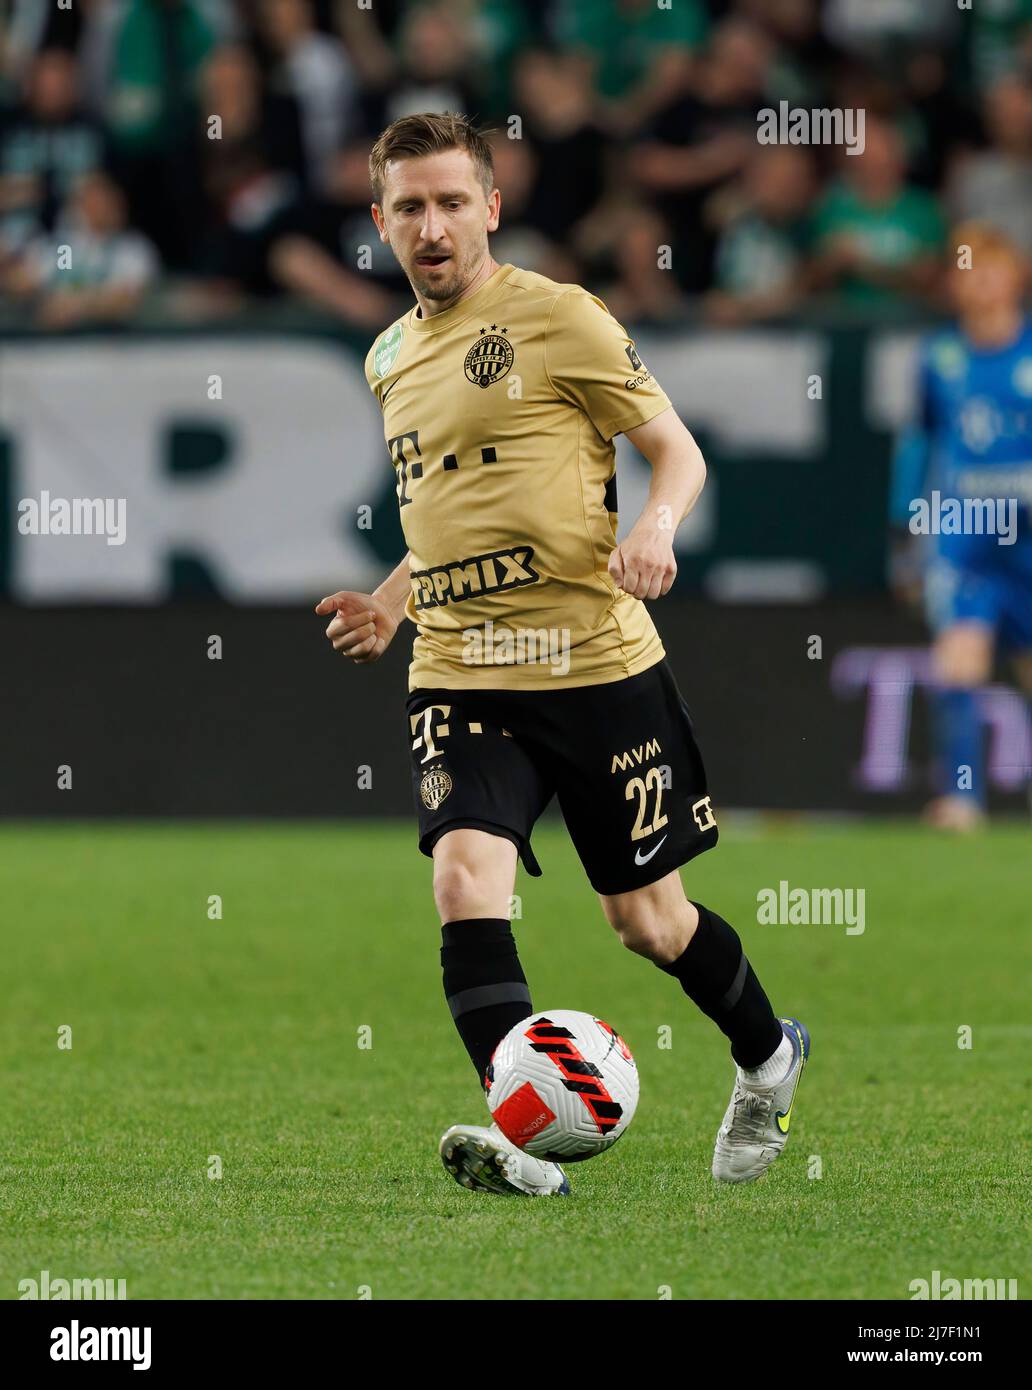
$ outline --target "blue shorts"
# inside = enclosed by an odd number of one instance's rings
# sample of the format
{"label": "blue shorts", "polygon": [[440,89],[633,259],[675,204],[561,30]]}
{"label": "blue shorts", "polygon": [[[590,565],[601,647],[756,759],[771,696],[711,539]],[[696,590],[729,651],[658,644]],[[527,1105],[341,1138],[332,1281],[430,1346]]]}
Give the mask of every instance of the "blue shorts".
{"label": "blue shorts", "polygon": [[972,621],[980,622],[992,628],[1001,647],[1018,651],[1032,649],[1032,546],[1013,547],[1002,562],[995,566],[963,567],[939,555],[932,559],[926,574],[925,589],[926,612],[931,627],[937,633],[957,623]]}

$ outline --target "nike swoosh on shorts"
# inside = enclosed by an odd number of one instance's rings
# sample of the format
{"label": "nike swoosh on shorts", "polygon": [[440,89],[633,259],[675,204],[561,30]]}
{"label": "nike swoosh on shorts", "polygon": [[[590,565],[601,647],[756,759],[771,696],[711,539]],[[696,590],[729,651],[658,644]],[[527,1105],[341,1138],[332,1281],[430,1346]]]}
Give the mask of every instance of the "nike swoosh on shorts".
{"label": "nike swoosh on shorts", "polygon": [[657,845],[648,853],[642,856],[640,848],[635,855],[635,864],[641,866],[648,862],[658,851],[668,836],[664,835]]}

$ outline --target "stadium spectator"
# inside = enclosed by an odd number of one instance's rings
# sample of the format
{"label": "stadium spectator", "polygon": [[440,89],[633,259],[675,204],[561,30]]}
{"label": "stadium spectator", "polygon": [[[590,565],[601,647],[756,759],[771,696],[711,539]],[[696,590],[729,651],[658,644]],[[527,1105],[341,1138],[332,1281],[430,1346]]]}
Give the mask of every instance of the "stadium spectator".
{"label": "stadium spectator", "polygon": [[514,75],[514,94],[523,119],[522,137],[530,143],[536,159],[536,173],[524,213],[531,225],[555,243],[565,240],[576,222],[588,217],[604,192],[607,141],[594,122],[592,91],[587,73],[567,55],[534,48],[520,57]]}
{"label": "stadium spectator", "polygon": [[25,80],[25,98],[0,131],[0,254],[15,252],[33,238],[50,231],[77,178],[100,167],[103,159],[103,135],[96,123],[82,113],[78,100],[77,71],[74,56],[66,50],[54,48],[41,51],[32,61]]}
{"label": "stadium spectator", "polygon": [[597,92],[599,121],[614,135],[628,135],[636,131],[654,114],[676,98],[692,65],[691,60],[705,40],[708,29],[706,8],[700,0],[684,0],[675,6],[661,8],[651,0],[557,0],[553,28],[557,42],[577,57]]}
{"label": "stadium spectator", "polygon": [[85,0],[84,4],[62,7],[44,4],[36,0],[9,0],[3,10],[4,22],[0,27],[0,91],[5,81],[16,87],[37,54],[48,48],[61,48],[73,52],[80,36],[86,12],[96,0]]}
{"label": "stadium spectator", "polygon": [[501,263],[511,263],[564,283],[578,281],[582,268],[568,247],[558,244],[527,219],[527,208],[530,197],[537,183],[538,159],[528,139],[510,139],[505,133],[496,131],[491,139],[496,181],[502,192],[502,215],[500,228],[492,237],[492,255]]}
{"label": "stadium spectator", "polygon": [[127,193],[132,221],[158,246],[167,265],[178,270],[191,263],[197,224],[201,220],[200,187],[193,138],[197,120],[197,87],[202,67],[215,42],[215,33],[196,0],[130,0],[113,35],[110,84],[107,112],[116,175]]}
{"label": "stadium spectator", "polygon": [[325,187],[334,153],[358,130],[358,79],[344,46],[336,39],[317,30],[311,0],[262,0],[260,11],[260,35],[272,54],[271,91],[289,93],[300,109],[308,183],[319,190]]}
{"label": "stadium spectator", "polygon": [[474,61],[477,67],[481,109],[484,119],[491,123],[505,123],[510,115],[518,110],[513,83],[515,67],[522,53],[546,42],[545,23],[552,10],[552,0],[525,0],[516,6],[508,0],[463,0],[473,32]]}
{"label": "stadium spectator", "polygon": [[[1032,57],[1029,0],[994,0],[992,11],[959,15],[952,0],[904,0],[872,7],[863,0],[681,0],[666,9],[649,0],[380,0],[369,10],[349,0],[77,0],[73,14],[29,0],[9,0],[10,23],[0,37],[0,257],[52,230],[75,178],[106,166],[127,194],[130,222],[157,246],[165,275],[203,275],[202,309],[244,307],[249,299],[296,293],[365,328],[393,309],[398,269],[369,226],[365,162],[370,136],[400,114],[427,109],[462,111],[501,131],[495,143],[505,209],[498,242],[506,259],[603,288],[629,320],[689,312],[695,295],[709,321],[738,322],[789,312],[815,294],[833,294],[856,306],[932,305],[943,232],[938,201],[959,219],[987,211],[1026,250],[1032,249],[1031,98],[1026,76]],[[869,152],[843,159],[819,149],[814,160],[756,143],[756,112],[783,99],[799,106],[863,107]],[[673,275],[661,266],[661,247],[671,245]],[[810,229],[815,233],[809,266],[800,266]],[[209,138],[212,115],[221,118],[220,139]]]}
{"label": "stadium spectator", "polygon": [[380,0],[370,9],[363,9],[350,0],[334,0],[333,19],[335,30],[340,36],[353,63],[361,85],[359,99],[385,92],[393,81],[398,68],[398,62],[393,41],[400,18],[401,0]]}
{"label": "stadium spectator", "polygon": [[183,116],[194,109],[195,86],[199,71],[216,38],[196,0],[131,0],[115,32],[107,118],[114,143],[119,150],[133,155],[163,154],[184,139]]}
{"label": "stadium spectator", "polygon": [[765,92],[775,47],[757,24],[733,18],[714,31],[697,74],[684,81],[679,97],[651,120],[624,167],[624,174],[642,193],[652,198],[669,226],[676,230],[675,267],[681,287],[693,293],[705,289],[711,281],[712,238],[703,225],[702,208],[709,195],[741,172],[757,145],[757,112],[765,103]]}
{"label": "stadium spectator", "polygon": [[52,234],[34,239],[4,277],[7,291],[34,300],[36,324],[47,329],[65,329],[79,325],[123,321],[133,313],[160,268],[156,250],[141,234],[128,228],[126,200],[119,186],[103,172],[93,172],[82,177],[76,185],[68,213]]}
{"label": "stadium spectator", "polygon": [[[605,227],[607,231],[605,250],[616,279],[602,285],[599,295],[619,321],[670,322],[684,316],[688,306],[670,269],[661,264],[661,257],[671,242],[670,231],[663,218],[655,209],[624,196],[607,205],[603,214],[593,219],[592,228]],[[580,243],[597,258],[603,248],[584,237]]]}
{"label": "stadium spectator", "polygon": [[269,270],[272,283],[341,320],[374,332],[399,314],[405,306],[394,294],[398,274],[386,264],[392,253],[379,241],[369,213],[368,142],[358,142],[341,151],[334,163],[330,189],[332,200],[309,203],[295,210],[270,245]]}
{"label": "stadium spectator", "polygon": [[865,125],[865,148],[859,155],[840,154],[842,173],[823,198],[816,212],[814,233],[816,249],[811,282],[817,288],[836,289],[849,304],[885,307],[908,298],[930,300],[935,292],[945,238],[944,220],[935,198],[925,190],[907,184],[902,138],[888,122],[868,115]]}
{"label": "stadium spectator", "polygon": [[272,167],[260,141],[244,139],[209,166],[206,190],[211,209],[194,262],[204,280],[212,311],[220,306],[236,309],[247,296],[265,298],[278,292],[269,267],[270,250],[278,237],[289,229],[301,206],[299,181],[291,174]]}
{"label": "stadium spectator", "polygon": [[[293,176],[298,189],[304,184],[305,164],[299,108],[290,93],[270,90],[263,85],[261,71],[253,52],[242,44],[225,44],[214,51],[202,71],[200,84],[202,113],[197,128],[197,161],[205,187],[209,192],[217,183],[219,166],[233,163],[244,146],[256,146],[268,168]],[[217,114],[220,125],[214,133],[209,124],[211,117],[203,113]]]}
{"label": "stadium spectator", "polygon": [[1032,257],[1032,88],[1021,77],[1011,75],[999,79],[984,93],[983,118],[989,141],[989,149],[971,154],[959,164],[948,190],[948,203],[952,217],[958,220],[984,217],[987,209],[991,209],[991,222],[1028,255]]}
{"label": "stadium spectator", "polygon": [[948,43],[955,33],[960,22],[956,0],[893,0],[889,3],[873,3],[869,0],[825,0],[822,26],[835,47],[846,53],[875,62],[886,61],[902,46],[930,42],[939,45]]}
{"label": "stadium spectator", "polygon": [[771,88],[785,99],[803,106],[820,105],[824,99],[828,72],[835,55],[820,25],[820,0],[738,0],[737,10],[761,27],[776,46],[770,79]]}
{"label": "stadium spectator", "polygon": [[483,116],[479,85],[473,77],[475,70],[474,29],[453,6],[446,3],[428,3],[408,8],[399,29],[400,69],[385,102],[384,115],[386,122],[420,111],[460,111],[474,117]]}
{"label": "stadium spectator", "polygon": [[949,80],[949,69],[944,52],[926,46],[907,54],[900,82],[896,89],[897,110],[903,123],[912,127],[911,154],[911,173],[915,182],[934,190],[942,186],[951,162],[960,154],[974,148],[979,139],[979,119],[970,102]]}
{"label": "stadium spectator", "polygon": [[968,21],[965,27],[970,66],[975,83],[980,88],[986,88],[1005,76],[1024,74],[1027,80],[1032,70],[1032,4],[1027,0],[992,0],[992,4],[973,4],[969,13],[963,17]]}
{"label": "stadium spectator", "polygon": [[715,270],[716,286],[704,300],[704,314],[709,321],[726,325],[778,317],[799,306],[806,289],[806,266],[813,234],[809,214],[816,186],[816,172],[811,150],[800,146],[787,145],[756,148],[740,181],[715,197],[708,211],[719,231]]}

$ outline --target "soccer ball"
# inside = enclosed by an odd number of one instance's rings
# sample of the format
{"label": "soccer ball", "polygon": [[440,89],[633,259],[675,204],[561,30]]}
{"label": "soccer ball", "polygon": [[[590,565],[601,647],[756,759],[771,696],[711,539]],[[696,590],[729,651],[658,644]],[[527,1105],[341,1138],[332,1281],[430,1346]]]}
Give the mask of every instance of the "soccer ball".
{"label": "soccer ball", "polygon": [[496,1047],[486,1073],[488,1106],[498,1127],[518,1148],[543,1160],[570,1162],[588,1159],[612,1146],[628,1128],[637,1107],[640,1080],[630,1048],[610,1025],[590,1014],[563,1009],[536,1013],[516,1024]]}

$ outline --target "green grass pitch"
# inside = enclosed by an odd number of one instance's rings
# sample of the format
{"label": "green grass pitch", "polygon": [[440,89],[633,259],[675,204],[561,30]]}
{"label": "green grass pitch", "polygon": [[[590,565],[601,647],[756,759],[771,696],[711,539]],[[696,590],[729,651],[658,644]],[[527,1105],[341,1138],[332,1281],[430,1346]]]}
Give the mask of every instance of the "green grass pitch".
{"label": "green grass pitch", "polygon": [[[126,1278],[129,1298],[545,1299],[908,1298],[911,1279],[1018,1278],[1020,1297],[1031,1287],[1028,828],[1007,826],[959,843],[902,823],[810,827],[805,823],[731,822],[716,850],[681,870],[687,891],[735,923],[777,1010],[803,1018],[814,1039],[785,1154],[756,1185],[718,1188],[708,1173],[712,1144],[733,1080],[724,1040],[668,977],[622,948],[606,923],[560,823],[543,821],[534,839],[544,878],[517,877],[523,915],[514,925],[537,1006],[591,1010],[615,1024],[636,1051],[643,1088],[637,1117],[625,1139],[598,1160],[572,1167],[569,1200],[505,1199],[463,1191],[441,1170],[435,1145],[445,1126],[487,1113],[443,1002],[429,860],[417,854],[413,824],[60,825],[0,828],[4,1008],[0,1028],[4,1096],[0,1151],[0,1297],[16,1298],[23,1278]],[[865,888],[867,928],[756,925],[756,891],[784,879],[794,886]],[[224,916],[209,920],[208,899],[218,894]],[[971,1049],[957,1047],[962,1026],[972,1028]],[[72,1028],[72,1048],[57,1046],[61,1027]]]}

